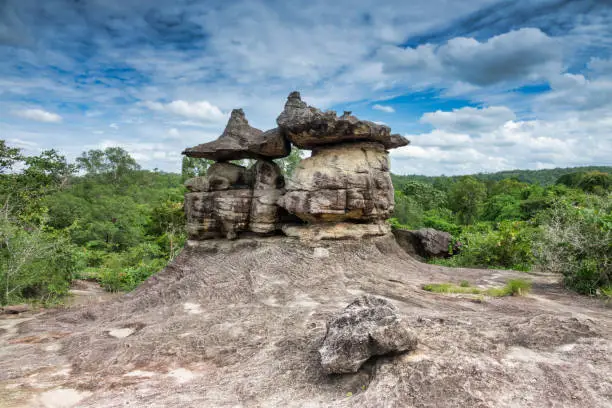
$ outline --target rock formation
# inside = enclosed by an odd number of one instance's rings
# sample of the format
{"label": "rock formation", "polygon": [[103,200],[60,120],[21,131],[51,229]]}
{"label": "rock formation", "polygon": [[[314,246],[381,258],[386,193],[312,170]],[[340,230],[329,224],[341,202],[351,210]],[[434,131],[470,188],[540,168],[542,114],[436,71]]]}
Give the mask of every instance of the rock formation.
{"label": "rock formation", "polygon": [[[307,105],[302,101],[298,92],[293,92],[289,96],[283,111],[277,119],[279,127],[293,144],[303,149],[312,149],[312,156],[300,162],[286,188],[286,193],[279,199],[279,205],[312,225],[296,228],[284,228],[285,232],[302,238],[314,235],[307,230],[315,228],[321,230],[321,226],[315,224],[344,223],[322,228],[334,230],[333,238],[351,238],[365,235],[384,235],[390,231],[385,221],[394,210],[394,193],[389,171],[389,161],[387,149],[407,145],[409,141],[399,135],[392,135],[389,127],[358,119],[347,112],[339,118],[335,112],[323,112]],[[374,224],[375,227],[362,227],[362,223]]]}
{"label": "rock formation", "polygon": [[370,357],[412,350],[416,348],[417,338],[399,316],[397,308],[384,299],[369,295],[366,295],[355,300],[329,322],[323,345],[319,350],[321,358],[321,365],[327,374],[355,373]]}
{"label": "rock formation", "polygon": [[[185,209],[187,220],[187,231],[190,239],[198,240],[222,237],[233,239],[237,237],[238,233],[247,231],[266,234],[278,229],[280,208],[275,203],[283,191],[284,179],[277,164],[263,157],[272,158],[283,157],[289,153],[290,147],[278,130],[263,132],[250,126],[241,109],[233,111],[223,134],[215,141],[187,149],[183,153],[189,156],[219,160],[210,166],[206,175],[187,180],[185,184],[189,191],[185,197]],[[227,162],[227,160],[237,160],[245,158],[259,158],[251,168]]]}
{"label": "rock formation", "polygon": [[[277,119],[278,128],[263,132],[250,126],[241,109],[234,110],[223,133],[217,140],[186,149],[183,153],[189,156],[216,160],[205,176],[187,180],[186,185],[190,191],[185,199],[189,237],[196,240],[220,237],[235,238],[241,232],[270,233],[281,229],[287,235],[307,240],[354,238],[389,234],[390,228],[385,222],[394,209],[394,193],[389,171],[388,149],[406,145],[409,141],[399,135],[392,134],[389,127],[358,119],[347,112],[339,118],[334,111],[323,112],[304,103],[296,91],[289,95],[283,111]],[[291,179],[285,181],[278,167],[270,159],[283,157],[289,154],[292,143],[300,148],[312,150],[312,155],[299,163]],[[259,160],[249,169],[226,161],[253,158]],[[294,214],[299,224],[281,222],[282,213]]]}

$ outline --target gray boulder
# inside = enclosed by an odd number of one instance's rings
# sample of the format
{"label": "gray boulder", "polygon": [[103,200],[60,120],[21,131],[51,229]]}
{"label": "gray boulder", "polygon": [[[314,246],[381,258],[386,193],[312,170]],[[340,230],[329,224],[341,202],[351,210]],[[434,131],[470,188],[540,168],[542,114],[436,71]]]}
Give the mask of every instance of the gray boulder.
{"label": "gray boulder", "polygon": [[452,241],[452,236],[448,232],[440,231],[430,228],[425,228],[417,230],[404,230],[394,228],[392,231],[398,243],[406,252],[414,257],[426,259],[431,258],[443,258],[451,256],[450,249]]}
{"label": "gray boulder", "polygon": [[327,327],[327,332],[322,346],[319,350],[323,370],[328,374],[341,373],[355,373],[370,357],[414,350],[417,344],[417,338],[399,316],[397,308],[385,299],[369,295],[366,295],[357,299],[350,304],[341,312],[332,318]]}
{"label": "gray boulder", "polygon": [[212,142],[201,144],[194,147],[188,148],[183,151],[186,156],[209,159],[217,161],[221,161],[236,160],[248,158],[257,159],[275,159],[284,157],[289,155],[291,147],[289,142],[278,129],[274,129],[264,132],[250,126],[242,109],[234,109],[224,131],[218,139]]}
{"label": "gray boulder", "polygon": [[288,97],[283,111],[276,120],[279,127],[293,144],[302,149],[313,149],[320,146],[344,142],[365,141],[379,142],[387,149],[391,149],[407,145],[410,141],[398,134],[391,134],[390,127],[359,119],[348,112],[344,113],[341,117],[337,117],[336,112],[330,111],[323,112],[316,108],[309,106],[301,100],[300,92],[292,92]]}

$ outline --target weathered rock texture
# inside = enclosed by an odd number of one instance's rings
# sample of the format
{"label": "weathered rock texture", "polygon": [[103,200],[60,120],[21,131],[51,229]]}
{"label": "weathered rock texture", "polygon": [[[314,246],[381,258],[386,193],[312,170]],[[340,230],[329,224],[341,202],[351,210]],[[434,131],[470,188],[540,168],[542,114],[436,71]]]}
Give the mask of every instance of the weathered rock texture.
{"label": "weathered rock texture", "polygon": [[[325,407],[343,408],[424,407],[454,408],[459,407],[498,408],[526,407],[609,408],[612,397],[612,314],[603,301],[563,290],[556,274],[530,274],[534,284],[530,295],[480,300],[476,303],[466,295],[445,295],[422,290],[423,283],[467,281],[482,288],[502,287],[508,279],[525,278],[524,272],[443,267],[419,263],[400,249],[392,236],[355,240],[318,241],[315,246],[284,236],[227,240],[190,241],[165,270],[153,276],[135,290],[104,303],[54,310],[22,318],[0,319],[0,405],[4,408],[38,406],[29,402],[51,389],[86,390],[91,393],[74,407],[83,408],[106,407],[211,407],[280,408]],[[374,358],[354,374],[324,375],[318,352],[334,314],[365,293],[388,299],[419,338],[417,349],[400,355]],[[111,337],[109,330],[135,328],[134,333],[124,338]]]}
{"label": "weathered rock texture", "polygon": [[321,364],[325,372],[330,374],[355,373],[370,357],[407,351],[416,349],[417,339],[408,326],[399,316],[398,309],[385,299],[369,295],[366,295],[355,300],[329,322],[323,345],[319,350],[321,358]]}
{"label": "weathered rock texture", "polygon": [[281,229],[286,236],[298,238],[303,241],[312,241],[342,239],[361,239],[369,237],[380,236],[388,234],[391,230],[390,225],[384,222],[359,224],[361,223],[338,222],[336,223],[319,223],[307,225],[284,224]]}
{"label": "weathered rock texture", "polygon": [[388,155],[382,145],[375,143],[352,143],[333,146],[313,151],[313,155],[309,158],[302,160],[287,183],[287,191],[279,200],[278,204],[307,222],[338,222],[347,220],[365,222],[379,221],[388,218],[394,208],[394,198],[392,182],[390,177]]}
{"label": "weathered rock texture", "polygon": [[272,159],[286,157],[290,152],[290,144],[284,136],[278,129],[274,129],[264,132],[250,126],[242,109],[234,109],[223,133],[217,140],[187,149],[182,153],[190,157],[204,158],[219,161],[237,160],[246,158],[259,159]]}
{"label": "weathered rock texture", "polygon": [[209,169],[206,177],[198,177],[186,181],[186,185],[191,192],[185,195],[185,209],[187,220],[187,231],[190,239],[200,240],[220,237],[224,236],[229,239],[235,239],[239,232],[250,231],[258,233],[269,233],[278,229],[279,215],[280,208],[275,204],[283,190],[284,180],[278,166],[272,162],[259,160],[250,169],[229,163],[215,163]]}
{"label": "weathered rock texture", "polygon": [[289,96],[283,111],[277,119],[277,123],[293,144],[302,149],[312,149],[320,146],[344,142],[365,141],[371,141],[381,143],[387,150],[407,145],[410,141],[398,134],[392,134],[389,127],[368,121],[360,120],[346,111],[341,117],[337,117],[336,112],[330,111],[323,112],[316,108],[309,106],[301,100],[300,92],[292,92]]}
{"label": "weathered rock texture", "polygon": [[[241,231],[267,233],[281,229],[287,234],[304,240],[335,239],[356,239],[376,235],[386,235],[389,231],[384,222],[394,210],[394,193],[389,171],[388,149],[406,145],[409,141],[399,135],[392,135],[389,127],[358,119],[348,113],[338,118],[335,112],[322,112],[303,103],[298,92],[293,92],[289,96],[284,110],[277,119],[279,128],[264,132],[250,126],[241,109],[234,110],[223,134],[215,141],[187,149],[183,153],[189,156],[212,159],[218,161],[209,168],[206,177],[196,177],[185,182],[189,192],[185,198],[189,238],[199,240],[223,236],[232,239]],[[290,152],[290,141],[300,148],[312,149],[312,156],[300,162],[291,179],[287,181],[287,188],[278,167],[268,160],[261,159],[283,157]],[[251,169],[225,162],[231,159],[260,158]],[[301,226],[305,222],[312,225]],[[294,217],[291,221],[286,215]]]}
{"label": "weathered rock texture", "polygon": [[452,235],[444,231],[440,231],[430,228],[425,228],[417,230],[406,230],[394,228],[392,231],[399,245],[409,254],[418,258],[426,259],[431,258],[442,258],[449,257],[452,241]]}

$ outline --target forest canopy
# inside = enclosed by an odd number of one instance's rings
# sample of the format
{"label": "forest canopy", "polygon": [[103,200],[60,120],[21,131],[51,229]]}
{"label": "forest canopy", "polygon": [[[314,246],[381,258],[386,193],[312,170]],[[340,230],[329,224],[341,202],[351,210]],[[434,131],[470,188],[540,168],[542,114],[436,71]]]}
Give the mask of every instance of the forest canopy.
{"label": "forest canopy", "polygon": [[[72,164],[59,152],[49,149],[31,157],[0,139],[0,305],[26,301],[47,304],[63,300],[73,279],[95,279],[109,291],[128,291],[161,269],[178,254],[184,244],[183,183],[186,179],[204,174],[210,162],[202,159],[184,158],[181,174],[143,170],[127,151],[119,147],[85,151]],[[560,273],[566,286],[585,294],[612,294],[612,182],[612,167],[587,167],[576,169],[529,170],[456,177],[393,176],[396,205],[394,217],[389,221],[398,228],[430,227],[449,232],[462,249],[450,259],[438,261],[452,266],[549,270]],[[301,159],[301,152],[295,148],[289,157],[277,161],[285,174],[290,174]]]}

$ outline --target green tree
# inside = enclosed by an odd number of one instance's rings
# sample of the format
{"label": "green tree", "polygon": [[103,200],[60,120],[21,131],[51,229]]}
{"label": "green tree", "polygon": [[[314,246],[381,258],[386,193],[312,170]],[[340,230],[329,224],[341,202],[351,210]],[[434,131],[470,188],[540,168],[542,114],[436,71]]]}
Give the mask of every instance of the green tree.
{"label": "green tree", "polygon": [[132,171],[139,170],[140,167],[135,160],[131,157],[127,151],[119,147],[110,147],[103,150],[91,150],[82,153],[82,155],[76,159],[80,169],[84,170],[87,174],[94,175],[105,175],[110,176],[112,180],[116,181]]}
{"label": "green tree", "polygon": [[471,224],[477,219],[481,205],[486,197],[486,189],[485,184],[470,176],[461,177],[461,178],[451,186],[449,193],[449,208],[457,214],[461,223],[467,225]]}
{"label": "green tree", "polygon": [[5,140],[0,140],[0,174],[4,174],[11,171],[16,162],[23,160],[20,149],[7,146]]}
{"label": "green tree", "polygon": [[196,158],[184,156],[182,160],[181,177],[183,182],[191,178],[199,176],[205,176],[208,169],[213,162],[212,160]]}
{"label": "green tree", "polygon": [[592,171],[584,174],[582,178],[579,182],[578,187],[584,191],[590,193],[605,194],[612,189],[612,175],[603,172],[597,171]]}
{"label": "green tree", "polygon": [[444,192],[437,189],[432,185],[428,183],[421,182],[414,180],[410,180],[404,184],[402,192],[405,196],[414,198],[420,205],[423,210],[426,211],[439,208],[442,208],[446,206],[447,196]]}

